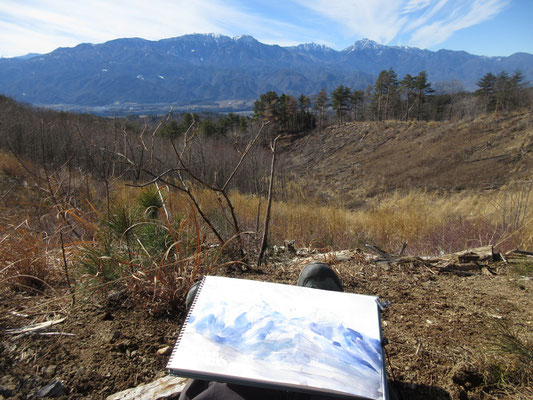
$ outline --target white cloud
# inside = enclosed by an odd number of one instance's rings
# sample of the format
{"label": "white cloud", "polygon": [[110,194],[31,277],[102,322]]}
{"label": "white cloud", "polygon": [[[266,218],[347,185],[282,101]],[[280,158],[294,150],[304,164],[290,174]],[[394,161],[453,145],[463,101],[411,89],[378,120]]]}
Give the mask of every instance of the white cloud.
{"label": "white cloud", "polygon": [[182,35],[189,33],[230,33],[224,21],[248,21],[248,16],[231,7],[225,6],[222,0],[175,0],[171,1],[159,0],[102,0],[82,1],[60,0],[31,0],[23,2],[16,0],[2,0],[0,11],[1,43],[0,54],[7,55],[23,54],[27,52],[46,52],[61,46],[69,46],[82,42],[97,43],[121,37],[141,37],[152,40]]}
{"label": "white cloud", "polygon": [[448,17],[424,25],[417,28],[413,33],[411,39],[411,43],[416,46],[425,47],[440,43],[448,39],[455,32],[473,26],[490,19],[499,13],[508,2],[499,0],[476,0],[463,4],[458,5]]}
{"label": "white cloud", "polygon": [[387,44],[394,40],[406,42],[410,45],[421,47],[429,47],[443,42],[457,31],[480,23],[491,18],[503,10],[510,0],[399,0],[395,1],[385,0],[338,0],[333,3],[329,0],[297,0],[301,5],[309,8],[344,26],[347,31],[360,37],[367,37],[382,43]]}
{"label": "white cloud", "polygon": [[[194,1],[176,0],[172,1],[152,0],[148,2],[141,0],[117,0],[109,1],[95,0],[89,1],[47,0],[31,1],[21,6],[20,1],[16,0],[6,0],[2,6],[2,12],[12,16],[18,20],[53,27],[58,26],[76,33],[81,36],[89,34],[98,36],[113,35],[119,32],[134,33],[156,32],[167,33],[174,31],[191,31],[195,27],[201,29],[211,29],[217,27],[207,17],[212,13],[216,13],[223,19],[227,14],[217,1],[198,0]],[[208,8],[212,10],[210,14],[205,12]]]}
{"label": "white cloud", "polygon": [[193,33],[219,33],[231,36],[243,34],[249,34],[264,42],[285,45],[298,43],[298,38],[308,38],[320,36],[313,28],[280,21],[276,17],[257,13],[242,0],[93,0],[89,1],[65,0],[1,0],[0,17],[0,56],[9,56],[20,55],[30,52],[48,52],[60,46],[73,46],[81,42],[99,43],[121,37],[140,37],[150,40],[172,37]]}
{"label": "white cloud", "polygon": [[437,4],[435,4],[431,7],[427,8],[425,12],[415,18],[411,18],[410,22],[405,26],[404,31],[410,32],[422,26],[427,24],[430,20],[434,18],[437,13],[442,10],[444,6],[448,3],[449,0],[439,0]]}
{"label": "white cloud", "polygon": [[191,33],[219,33],[231,36],[243,34],[250,34],[262,42],[289,45],[312,41],[329,44],[345,38],[367,37],[385,44],[393,42],[423,47],[428,47],[442,42],[457,31],[484,21],[499,13],[511,0],[294,0],[290,1],[240,0],[0,0],[0,56],[21,55],[30,52],[48,52],[60,46],[73,46],[81,42],[99,43],[121,37],[140,37],[151,40],[156,40]]}
{"label": "white cloud", "polygon": [[402,14],[410,13],[421,10],[429,6],[431,2],[431,0],[411,0],[404,6]]}
{"label": "white cloud", "polygon": [[349,33],[370,38],[383,43],[387,43],[394,39],[394,38],[406,22],[406,18],[401,15],[402,7],[401,2],[386,0],[339,0],[332,2],[329,0],[296,0],[303,6],[310,8],[336,22],[342,24]]}

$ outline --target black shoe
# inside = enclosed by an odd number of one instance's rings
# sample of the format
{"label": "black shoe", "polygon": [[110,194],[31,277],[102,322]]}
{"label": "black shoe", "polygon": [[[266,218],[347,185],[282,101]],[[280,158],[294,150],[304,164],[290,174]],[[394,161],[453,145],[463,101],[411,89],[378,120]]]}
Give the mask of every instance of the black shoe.
{"label": "black shoe", "polygon": [[333,270],[333,269],[323,262],[313,261],[305,266],[300,273],[297,285],[305,287],[334,291],[343,292],[343,287],[338,276]]}

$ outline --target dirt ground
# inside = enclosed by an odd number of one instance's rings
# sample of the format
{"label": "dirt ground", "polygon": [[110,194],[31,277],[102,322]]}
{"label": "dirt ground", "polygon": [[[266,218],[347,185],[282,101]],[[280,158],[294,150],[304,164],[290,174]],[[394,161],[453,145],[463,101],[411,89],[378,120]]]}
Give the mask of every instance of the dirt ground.
{"label": "dirt ground", "polygon": [[[393,389],[400,392],[401,399],[459,399],[528,398],[518,394],[489,394],[479,368],[496,356],[490,350],[491,335],[498,323],[510,323],[517,331],[533,337],[533,280],[513,273],[504,264],[490,266],[495,275],[480,274],[468,277],[440,273],[423,265],[370,264],[353,259],[332,265],[339,273],[346,291],[374,295],[391,302],[390,308],[384,312],[382,322],[383,334],[387,341],[387,371]],[[134,307],[125,295],[113,293],[105,299],[94,299],[90,302],[78,300],[76,307],[69,307],[69,295],[65,289],[63,297],[52,295],[29,296],[21,293],[3,294],[0,300],[0,398],[26,399],[35,397],[36,391],[55,379],[61,380],[70,393],[62,398],[77,399],[85,398],[102,399],[111,394],[164,376],[168,355],[158,355],[157,350],[174,344],[185,314],[180,310],[175,317],[150,315],[147,311]],[[270,264],[261,271],[244,273],[228,271],[224,274],[236,277],[294,284],[300,270],[309,260],[301,259]],[[65,321],[46,329],[70,335],[32,335],[22,336],[5,333],[6,329],[64,317]]]}

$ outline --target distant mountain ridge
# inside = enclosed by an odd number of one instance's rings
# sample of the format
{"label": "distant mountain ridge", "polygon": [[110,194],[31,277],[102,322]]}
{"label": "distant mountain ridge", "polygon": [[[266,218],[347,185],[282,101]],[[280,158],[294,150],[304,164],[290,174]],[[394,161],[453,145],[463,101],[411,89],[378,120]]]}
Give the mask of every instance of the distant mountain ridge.
{"label": "distant mountain ridge", "polygon": [[156,41],[151,41],[139,38],[116,39],[102,44],[81,44],[72,48],[59,48],[48,54],[14,58],[0,59],[0,93],[28,103],[52,105],[63,104],[94,107],[128,103],[149,104],[153,103],[183,106],[221,102],[229,100],[252,100],[269,90],[295,95],[316,93],[323,87],[330,91],[340,84],[360,89],[373,84],[378,73],[384,69],[393,68],[401,79],[406,73],[415,74],[425,69],[432,82],[456,79],[463,82],[466,89],[474,89],[476,81],[487,72],[497,73],[504,69],[510,73],[518,69],[522,71],[527,80],[533,80],[533,54],[517,53],[507,57],[488,57],[472,55],[461,51],[440,50],[436,52],[416,48],[381,45],[368,39],[360,40],[340,52],[325,46],[311,43],[288,47],[264,44],[249,36],[230,37],[216,34],[192,34]]}

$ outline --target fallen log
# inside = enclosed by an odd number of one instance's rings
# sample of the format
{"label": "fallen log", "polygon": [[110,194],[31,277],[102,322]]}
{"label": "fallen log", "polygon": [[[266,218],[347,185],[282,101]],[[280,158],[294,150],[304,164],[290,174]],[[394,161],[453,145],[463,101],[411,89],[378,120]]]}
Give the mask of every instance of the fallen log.
{"label": "fallen log", "polygon": [[435,262],[431,260],[427,260],[420,257],[412,256],[405,256],[401,257],[397,257],[383,258],[378,258],[373,260],[374,263],[384,263],[407,264],[413,264],[429,266],[435,263]]}
{"label": "fallen log", "polygon": [[393,256],[376,246],[369,244],[365,244],[365,247],[374,252],[380,256],[385,259],[389,259],[394,258]]}
{"label": "fallen log", "polygon": [[515,250],[508,251],[505,255],[507,258],[516,257],[516,256],[521,257],[533,257],[533,252],[526,251],[517,249],[513,249]]}
{"label": "fallen log", "polygon": [[438,271],[441,273],[451,273],[462,276],[467,276],[476,275],[480,274],[482,269],[487,267],[487,265],[478,264],[477,262],[459,263],[455,263],[447,263],[439,267]]}
{"label": "fallen log", "polygon": [[467,263],[477,261],[499,261],[498,257],[496,257],[492,245],[469,249],[459,252],[450,254],[443,257],[444,258],[448,258],[450,257],[455,258],[461,263]]}

